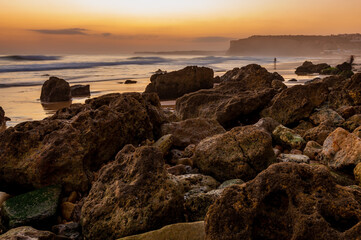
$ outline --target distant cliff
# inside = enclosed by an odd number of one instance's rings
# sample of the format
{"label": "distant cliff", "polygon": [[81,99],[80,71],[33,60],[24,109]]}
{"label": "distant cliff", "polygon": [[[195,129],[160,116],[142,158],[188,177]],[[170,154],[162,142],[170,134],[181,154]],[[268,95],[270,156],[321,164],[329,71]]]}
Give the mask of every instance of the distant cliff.
{"label": "distant cliff", "polygon": [[275,35],[267,36],[255,35],[245,39],[233,40],[230,43],[230,49],[228,50],[228,54],[233,55],[252,55],[275,56],[305,56],[346,52],[354,53],[353,52],[361,52],[361,34],[343,34],[341,35],[318,36],[306,35]]}

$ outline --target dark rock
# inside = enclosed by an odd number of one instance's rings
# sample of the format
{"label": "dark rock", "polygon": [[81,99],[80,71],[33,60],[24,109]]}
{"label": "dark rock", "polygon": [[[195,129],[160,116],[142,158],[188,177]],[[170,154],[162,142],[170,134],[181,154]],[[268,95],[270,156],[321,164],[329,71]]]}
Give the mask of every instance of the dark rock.
{"label": "dark rock", "polygon": [[183,187],[168,175],[164,167],[164,161],[161,153],[157,148],[151,147],[141,147],[136,149],[131,145],[127,145],[117,155],[115,161],[109,163],[100,170],[98,179],[94,182],[82,208],[81,223],[85,239],[114,239],[157,229],[169,224],[183,221]]}
{"label": "dark rock", "polygon": [[213,178],[213,177],[201,174],[184,174],[186,175],[182,175],[176,176],[176,178],[183,187],[185,192],[185,198],[193,194],[204,193],[205,193],[218,188],[217,187],[221,184]]}
{"label": "dark rock", "polygon": [[184,164],[180,164],[172,167],[167,168],[167,172],[173,175],[177,175],[176,176],[180,175],[189,174],[191,173],[192,169],[190,166],[182,165]]}
{"label": "dark rock", "polygon": [[81,238],[81,227],[79,223],[73,222],[68,222],[70,223],[56,225],[52,227],[52,232],[53,232],[57,235],[63,236],[71,240],[80,240]]}
{"label": "dark rock", "polygon": [[41,227],[48,226],[55,222],[56,218],[56,214],[59,202],[61,192],[61,188],[56,186],[40,189],[20,195],[13,197],[9,199],[4,202],[1,208],[1,214],[2,220],[7,228],[14,228],[16,227],[30,225],[34,227]]}
{"label": "dark rock", "polygon": [[284,90],[272,99],[271,106],[263,110],[260,114],[264,117],[271,117],[277,121],[284,125],[295,123],[305,118],[309,117],[313,110],[327,100],[328,93],[328,89],[321,83],[313,83],[315,84],[302,85],[298,85]]}
{"label": "dark rock", "polygon": [[337,65],[336,68],[341,71],[352,71],[352,65],[350,63],[344,62],[344,63]]}
{"label": "dark rock", "polygon": [[306,133],[305,132],[309,130],[310,129],[314,128],[314,126],[311,122],[302,120],[300,120],[298,125],[294,128],[293,129],[295,132],[302,136]]}
{"label": "dark rock", "polygon": [[317,157],[322,151],[322,144],[321,146],[318,142],[312,141],[308,141],[304,150],[303,153],[307,156],[312,160],[315,160]]}
{"label": "dark rock", "polygon": [[40,231],[28,226],[22,226],[24,227],[20,227],[9,230],[9,231],[2,235],[0,237],[1,240],[57,240],[62,238],[57,238],[54,233],[47,231]]}
{"label": "dark rock", "polygon": [[331,67],[323,69],[320,73],[324,75],[336,75],[340,73],[340,70],[338,68],[334,67]]}
{"label": "dark rock", "polygon": [[356,114],[361,114],[361,106],[342,106],[336,110],[344,119],[347,119],[351,117]]}
{"label": "dark rock", "polygon": [[303,135],[303,138],[307,141],[315,141],[320,144],[322,145],[327,137],[335,130],[335,127],[323,124],[322,124],[318,126],[310,129],[306,131]]}
{"label": "dark rock", "polygon": [[325,63],[317,64],[313,64],[313,63],[309,61],[305,61],[301,66],[297,67],[296,71],[294,72],[298,75],[304,75],[316,73],[321,73],[322,70],[330,67],[331,66]]}
{"label": "dark rock", "polygon": [[215,177],[217,180],[222,181],[238,178],[245,180],[249,180],[255,177],[258,173],[266,168],[271,164],[275,162],[275,158],[272,146],[272,139],[269,133],[268,133],[262,129],[252,126],[247,126],[245,127],[237,127],[228,132],[204,139],[196,147],[194,155],[192,158],[195,165],[203,173]]}
{"label": "dark rock", "polygon": [[218,200],[210,207],[205,220],[206,240],[267,239],[287,240],[292,239],[357,239],[361,230],[361,192],[350,188],[337,185],[327,168],[310,166],[305,164],[287,163],[279,163],[271,166],[260,174],[253,180],[242,185],[235,185],[226,189]]}
{"label": "dark rock", "polygon": [[70,88],[69,83],[62,79],[55,77],[50,77],[49,80],[45,81],[42,87],[40,100],[43,102],[54,102],[67,101],[71,100],[71,92]]}
{"label": "dark rock", "polygon": [[213,70],[209,68],[203,67],[190,66],[181,70],[168,73],[164,74],[156,74],[151,77],[151,83],[147,86],[145,91],[146,93],[155,92],[158,94],[161,99],[174,99],[183,96],[184,94],[196,91],[200,89],[205,89],[213,87]]}
{"label": "dark rock", "polygon": [[98,170],[101,165],[110,161],[123,146],[129,143],[138,144],[147,139],[152,139],[156,122],[151,121],[149,107],[157,108],[149,102],[145,100],[146,96],[136,93],[128,94],[109,94],[98,98],[86,100],[86,104],[73,106],[60,110],[53,116],[42,121],[24,122],[6,130],[0,134],[0,158],[2,162],[0,166],[0,184],[10,189],[37,188],[54,184],[62,184],[66,192],[77,191],[87,191],[93,178],[93,172]]}
{"label": "dark rock", "polygon": [[167,153],[168,153],[171,148],[173,144],[174,139],[172,134],[168,134],[163,136],[154,143],[153,146],[158,148],[163,154],[164,157]]}
{"label": "dark rock", "polygon": [[127,80],[123,83],[126,84],[134,84],[138,82],[134,80],[133,80]]}
{"label": "dark rock", "polygon": [[264,117],[266,118],[262,118],[256,123],[253,125],[256,127],[262,128],[271,134],[275,129],[276,127],[280,125],[280,123],[275,120],[274,119],[269,117]]}
{"label": "dark rock", "polygon": [[293,79],[295,78],[288,80],[288,82],[297,82],[297,79]]}
{"label": "dark rock", "polygon": [[272,133],[272,137],[274,138],[276,142],[286,149],[302,149],[306,143],[304,139],[298,134],[294,131],[282,125],[278,125],[274,130]]}
{"label": "dark rock", "polygon": [[221,78],[219,76],[215,76],[217,77],[215,77],[214,76],[213,83],[221,83]]}
{"label": "dark rock", "polygon": [[356,114],[351,117],[347,119],[347,121],[343,123],[343,127],[349,131],[352,132],[357,128],[360,126],[361,126],[361,114]]}
{"label": "dark rock", "polygon": [[244,182],[243,180],[239,179],[232,179],[230,180],[225,181],[217,188],[219,189],[223,189],[233,185],[239,184],[243,184]]}
{"label": "dark rock", "polygon": [[188,119],[183,121],[167,123],[162,125],[161,130],[162,135],[170,134],[174,137],[173,146],[180,147],[184,148],[191,144],[197,144],[203,139],[207,137],[212,136],[216,134],[225,133],[224,129],[217,121],[213,119],[199,118],[192,119]]}
{"label": "dark rock", "polygon": [[328,98],[329,106],[335,109],[346,106],[354,106],[361,105],[361,73],[354,74],[350,79],[347,79],[340,77],[338,81],[337,80],[331,83],[325,81],[324,85],[325,84],[329,86],[331,85],[331,90]]}
{"label": "dark rock", "polygon": [[90,85],[74,85],[70,87],[71,91],[71,96],[73,97],[77,97],[90,96]]}
{"label": "dark rock", "polygon": [[6,121],[9,120],[5,117],[5,113],[2,107],[0,105],[0,132],[6,129]]}
{"label": "dark rock", "polygon": [[271,84],[272,88],[273,88],[279,91],[286,89],[288,87],[280,80],[273,80]]}
{"label": "dark rock", "polygon": [[316,109],[316,112],[312,114],[309,118],[313,124],[317,125],[322,124],[330,126],[340,126],[345,120],[344,118],[340,116],[337,112],[332,109],[328,108],[323,108],[319,109]]}

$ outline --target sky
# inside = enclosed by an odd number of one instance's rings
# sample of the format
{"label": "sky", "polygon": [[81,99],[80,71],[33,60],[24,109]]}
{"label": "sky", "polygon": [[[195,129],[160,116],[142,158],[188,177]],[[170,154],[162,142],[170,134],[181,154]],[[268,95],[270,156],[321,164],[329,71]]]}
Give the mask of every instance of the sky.
{"label": "sky", "polygon": [[137,51],[207,50],[219,51],[228,49],[230,40],[244,38],[254,35],[305,34],[310,35],[314,34],[321,35],[361,32],[361,18],[359,14],[361,7],[361,0],[208,0],[61,0],[0,0],[0,54],[88,53],[93,54],[106,54],[129,53]]}

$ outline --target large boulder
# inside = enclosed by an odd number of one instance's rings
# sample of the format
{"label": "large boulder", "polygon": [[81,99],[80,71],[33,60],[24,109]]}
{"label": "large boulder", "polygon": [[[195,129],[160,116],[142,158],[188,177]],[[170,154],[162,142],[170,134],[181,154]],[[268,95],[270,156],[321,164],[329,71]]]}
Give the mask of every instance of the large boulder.
{"label": "large boulder", "polygon": [[327,137],[335,130],[335,129],[336,128],[328,125],[322,124],[318,126],[307,130],[307,131],[304,132],[303,137],[306,141],[315,141],[320,144],[322,145]]}
{"label": "large boulder", "polygon": [[[330,93],[328,97],[329,105],[330,106],[335,109],[346,106],[352,106],[361,105],[361,73],[357,73],[350,78],[348,79],[343,79],[341,78],[333,83],[332,86]],[[326,79],[324,84],[329,86],[329,84]]]}
{"label": "large boulder", "polygon": [[182,147],[184,148],[190,144],[197,144],[204,138],[225,132],[224,128],[214,119],[198,118],[188,119],[183,121],[177,122],[166,123],[162,125],[161,130],[162,135],[172,134],[174,139],[172,144],[177,147]]}
{"label": "large boulder", "polygon": [[338,113],[332,109],[328,108],[323,108],[319,109],[316,109],[316,113],[315,111],[309,118],[313,124],[317,125],[322,124],[333,126],[339,126],[346,120],[341,116]]}
{"label": "large boulder", "polygon": [[39,227],[50,226],[55,223],[56,219],[56,215],[59,203],[60,196],[61,192],[61,188],[57,186],[53,186],[40,189],[30,192],[13,197],[5,201],[1,207],[1,218],[4,225],[8,228],[14,228],[20,226],[26,226],[30,225],[34,227]]}
{"label": "large boulder", "polygon": [[85,239],[114,239],[158,229],[166,225],[183,221],[183,191],[182,186],[173,178],[168,175],[164,167],[164,160],[161,152],[156,147],[141,147],[136,149],[131,145],[127,145],[117,155],[115,161],[109,163],[100,170],[98,179],[94,182],[90,191],[84,202],[81,212],[81,223]]}
{"label": "large boulder", "polygon": [[263,110],[261,114],[264,117],[271,117],[279,122],[284,125],[296,123],[301,120],[310,116],[314,109],[320,105],[327,100],[328,92],[328,88],[324,84],[320,83],[312,83],[314,84],[302,85],[297,85],[290,88],[284,90],[272,99],[271,106]]}
{"label": "large boulder", "polygon": [[53,102],[70,101],[71,99],[71,91],[69,83],[62,79],[55,77],[50,77],[49,80],[45,81],[42,87],[40,99],[43,102]]}
{"label": "large boulder", "polygon": [[54,233],[47,231],[41,231],[33,228],[29,226],[22,226],[24,227],[20,227],[9,230],[9,231],[2,235],[0,235],[0,240],[53,240],[62,239],[57,237]]}
{"label": "large boulder", "polygon": [[150,112],[148,106],[152,104],[145,100],[145,96],[137,93],[129,94],[110,94],[97,98],[87,100],[85,104],[76,104],[58,111],[55,115],[42,121],[24,122],[6,130],[0,134],[0,157],[1,161],[0,170],[0,185],[11,189],[36,188],[56,184],[62,184],[66,192],[75,191],[87,191],[93,178],[93,172],[98,170],[101,165],[113,159],[117,152],[127,143],[138,144],[148,138],[152,138],[154,126],[149,116]]}
{"label": "large boulder", "polygon": [[213,87],[213,79],[214,73],[212,69],[204,67],[190,66],[181,70],[175,71],[168,73],[156,74],[151,77],[151,82],[146,88],[145,92],[147,93],[156,92],[161,99],[175,99],[184,95],[184,94],[196,91],[200,89],[207,89]]}
{"label": "large boulder", "polygon": [[272,145],[272,137],[263,129],[252,126],[246,126],[244,127],[237,127],[228,132],[204,139],[197,146],[194,154],[192,158],[194,163],[202,173],[215,177],[217,180],[222,181],[239,178],[243,180],[249,180],[255,177],[260,172],[276,161]]}
{"label": "large boulder", "polygon": [[298,75],[304,75],[316,73],[322,73],[320,72],[324,69],[330,68],[330,65],[329,65],[325,63],[317,64],[313,64],[313,63],[309,61],[305,61],[301,66],[297,67],[295,73]]}
{"label": "large boulder", "polygon": [[221,197],[210,207],[205,220],[206,240],[271,239],[277,240],[300,239],[359,239],[361,230],[361,192],[348,187],[338,186],[326,167],[314,167],[306,164],[288,163],[279,163],[271,166],[260,174],[253,180],[241,185],[232,186],[226,189]]}
{"label": "large boulder", "polygon": [[331,168],[335,170],[343,171],[347,173],[353,173],[353,170],[357,164],[361,162],[361,139],[355,135],[347,131],[342,128],[338,128],[330,134],[323,143],[323,147],[322,152],[318,155],[319,159],[329,166]]}

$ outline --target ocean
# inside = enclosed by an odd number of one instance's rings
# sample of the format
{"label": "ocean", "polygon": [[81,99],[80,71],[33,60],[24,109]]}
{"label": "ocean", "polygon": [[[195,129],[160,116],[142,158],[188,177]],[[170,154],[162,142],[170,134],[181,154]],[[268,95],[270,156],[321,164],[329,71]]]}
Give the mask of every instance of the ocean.
{"label": "ocean", "polygon": [[[0,105],[5,111],[7,117],[11,118],[11,121],[7,122],[7,126],[13,126],[23,121],[40,120],[55,113],[57,109],[68,106],[72,103],[83,103],[87,98],[75,98],[70,102],[47,104],[42,104],[39,99],[42,85],[50,76],[56,76],[64,79],[72,85],[79,84],[90,84],[91,98],[114,92],[143,92],[150,81],[150,76],[159,69],[170,72],[192,65],[203,66],[213,68],[216,77],[223,75],[227,70],[253,63],[259,64],[272,72],[276,71],[285,78],[287,85],[301,84],[318,76],[319,75],[303,76],[297,76],[294,72],[296,67],[300,65],[306,60],[310,60],[316,63],[325,62],[333,65],[341,63],[346,60],[348,56],[316,57],[281,57],[277,58],[276,70],[273,57],[231,56],[211,56],[147,55],[60,55],[53,56],[49,55],[0,55]],[[174,106],[174,101],[163,101],[162,105],[166,107]],[[126,79],[136,80],[137,84],[123,84]],[[292,78],[297,78],[297,82],[287,83]]]}

